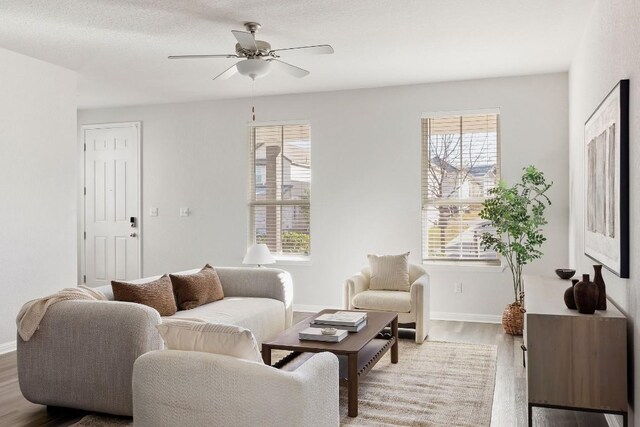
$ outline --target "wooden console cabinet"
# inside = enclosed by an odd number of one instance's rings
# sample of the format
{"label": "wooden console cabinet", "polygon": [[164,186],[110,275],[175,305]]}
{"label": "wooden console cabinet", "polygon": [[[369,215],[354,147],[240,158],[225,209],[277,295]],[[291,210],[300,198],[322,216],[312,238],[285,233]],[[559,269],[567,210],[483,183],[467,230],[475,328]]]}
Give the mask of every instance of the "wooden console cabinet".
{"label": "wooden console cabinet", "polygon": [[528,424],[532,426],[532,411],[534,406],[618,414],[623,416],[624,426],[628,426],[627,381],[627,322],[625,316],[609,301],[607,311],[597,311],[592,315],[585,315],[566,308],[563,298],[564,290],[571,285],[570,281],[537,276],[524,276],[525,313],[524,345],[527,376]]}

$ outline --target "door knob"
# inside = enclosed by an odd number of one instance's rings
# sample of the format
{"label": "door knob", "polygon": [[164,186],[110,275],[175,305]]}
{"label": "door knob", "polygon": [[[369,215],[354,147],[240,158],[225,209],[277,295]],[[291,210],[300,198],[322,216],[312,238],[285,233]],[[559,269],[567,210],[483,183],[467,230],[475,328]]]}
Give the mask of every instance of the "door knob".
{"label": "door knob", "polygon": [[130,237],[137,237],[137,233],[133,232],[131,234],[130,232]]}

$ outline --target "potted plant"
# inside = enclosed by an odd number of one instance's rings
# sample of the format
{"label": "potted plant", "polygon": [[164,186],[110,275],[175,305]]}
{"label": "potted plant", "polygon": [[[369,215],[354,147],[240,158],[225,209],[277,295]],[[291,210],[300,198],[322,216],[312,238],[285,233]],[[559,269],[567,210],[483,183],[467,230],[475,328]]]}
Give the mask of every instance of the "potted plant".
{"label": "potted plant", "polygon": [[494,233],[487,232],[482,235],[481,244],[483,248],[493,250],[501,255],[509,267],[511,272],[513,281],[514,301],[505,308],[502,319],[503,329],[508,333],[514,335],[522,335],[524,323],[524,316],[522,284],[522,272],[523,266],[543,255],[540,249],[546,239],[542,232],[541,227],[547,223],[544,214],[546,207],[552,204],[546,194],[552,184],[546,182],[543,173],[533,166],[529,166],[524,169],[521,181],[510,187],[502,180],[497,187],[489,190],[490,198],[486,199],[479,217],[490,221],[495,229]]}

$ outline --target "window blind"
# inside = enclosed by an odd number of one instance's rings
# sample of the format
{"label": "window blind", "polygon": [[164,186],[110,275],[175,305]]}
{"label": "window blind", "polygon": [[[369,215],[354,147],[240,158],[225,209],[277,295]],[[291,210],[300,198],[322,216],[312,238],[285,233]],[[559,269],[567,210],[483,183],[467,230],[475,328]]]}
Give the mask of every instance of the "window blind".
{"label": "window blind", "polygon": [[422,261],[480,261],[486,263],[499,263],[498,256],[494,251],[484,251],[480,244],[482,233],[494,231],[489,222],[478,217],[483,202],[489,195],[488,191],[499,183],[500,175],[499,148],[499,113],[474,113],[442,116],[422,117]]}
{"label": "window blind", "polygon": [[265,243],[273,254],[310,256],[310,227],[311,155],[310,128],[308,124],[292,124],[288,125],[250,126],[250,199],[249,203],[251,236],[254,243]]}

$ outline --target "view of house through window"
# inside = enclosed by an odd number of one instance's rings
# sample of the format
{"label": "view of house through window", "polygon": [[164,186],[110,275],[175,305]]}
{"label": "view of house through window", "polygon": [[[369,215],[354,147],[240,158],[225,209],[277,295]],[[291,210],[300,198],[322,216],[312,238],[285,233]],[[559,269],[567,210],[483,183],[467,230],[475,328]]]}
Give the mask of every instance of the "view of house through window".
{"label": "view of house through window", "polygon": [[498,262],[498,255],[492,251],[484,251],[480,245],[481,236],[485,232],[492,230],[490,223],[480,218],[479,213],[489,190],[498,184],[500,172],[499,155],[499,113],[495,112],[425,116],[422,120],[422,255],[423,261],[441,260]]}
{"label": "view of house through window", "polygon": [[311,171],[310,142],[310,128],[308,124],[293,124],[287,125],[250,126],[250,162],[251,166],[250,211],[251,234],[255,243],[266,243],[274,255],[293,255],[310,256],[310,193]]}

